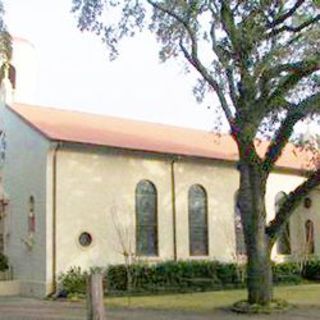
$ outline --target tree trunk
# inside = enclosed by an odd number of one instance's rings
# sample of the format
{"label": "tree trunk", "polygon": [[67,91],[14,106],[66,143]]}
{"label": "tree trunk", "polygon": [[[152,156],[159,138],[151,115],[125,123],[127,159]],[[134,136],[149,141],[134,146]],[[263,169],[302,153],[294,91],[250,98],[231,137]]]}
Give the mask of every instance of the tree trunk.
{"label": "tree trunk", "polygon": [[101,273],[93,273],[89,275],[87,282],[87,320],[104,320],[106,319],[105,315],[105,311],[103,297],[104,299],[103,292],[103,278]]}
{"label": "tree trunk", "polygon": [[262,239],[264,232],[257,231],[256,237],[250,237],[250,245],[247,250],[248,261],[247,268],[247,275],[248,303],[253,304],[268,305],[271,301],[273,296],[272,275],[270,252],[267,246],[266,241]]}
{"label": "tree trunk", "polygon": [[266,225],[265,193],[266,185],[266,180],[258,164],[250,164],[240,165],[240,186],[238,204],[240,208],[248,259],[247,270],[247,277],[248,300],[249,304],[254,304],[267,305],[271,302],[273,295],[271,260],[271,248],[270,241],[265,231]]}

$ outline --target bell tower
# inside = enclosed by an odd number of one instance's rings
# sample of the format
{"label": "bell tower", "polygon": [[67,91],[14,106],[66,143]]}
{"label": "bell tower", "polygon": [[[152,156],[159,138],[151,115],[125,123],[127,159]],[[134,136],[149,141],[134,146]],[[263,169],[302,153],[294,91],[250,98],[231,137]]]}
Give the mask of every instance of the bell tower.
{"label": "bell tower", "polygon": [[2,99],[8,104],[16,102],[31,104],[34,103],[35,91],[36,87],[37,67],[36,51],[32,43],[24,39],[16,37],[12,37],[12,43],[13,51],[11,60],[9,61],[9,65],[2,65],[0,71],[1,91]]}
{"label": "bell tower", "polygon": [[37,69],[37,65],[36,52],[35,48],[33,44],[26,40],[21,38],[13,37],[13,52],[9,70],[8,74],[11,84],[13,88],[13,102],[27,103],[30,104],[34,103],[36,85]]}
{"label": "bell tower", "polygon": [[12,38],[12,44],[13,50],[11,59],[8,63],[0,62],[0,252],[5,251],[6,235],[6,219],[7,212],[6,208],[9,204],[9,200],[5,192],[5,187],[3,184],[3,171],[5,167],[5,162],[7,146],[6,127],[6,118],[5,105],[10,105],[16,102],[31,104],[34,103],[37,69],[36,56],[34,46],[27,40],[20,38]]}

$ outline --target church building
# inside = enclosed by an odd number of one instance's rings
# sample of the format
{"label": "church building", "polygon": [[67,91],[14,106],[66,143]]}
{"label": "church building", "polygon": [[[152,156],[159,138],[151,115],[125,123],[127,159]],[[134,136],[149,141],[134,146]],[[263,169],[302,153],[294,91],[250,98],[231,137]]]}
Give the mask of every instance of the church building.
{"label": "church building", "polygon": [[[236,145],[230,136],[215,134],[203,131],[44,107],[27,104],[28,86],[33,85],[33,81],[27,81],[30,70],[24,69],[18,49],[10,66],[14,73],[10,80],[7,71],[2,80],[1,90],[0,121],[1,126],[0,151],[2,192],[0,202],[0,248],[8,257],[13,270],[13,278],[19,280],[21,294],[42,297],[55,291],[59,274],[74,266],[79,266],[83,269],[123,263],[126,255],[133,261],[152,263],[167,260],[203,259],[225,261],[242,261],[246,258],[239,215],[235,202],[239,181],[239,174],[236,167],[238,157]],[[299,257],[303,254],[319,254],[320,202],[314,199],[320,195],[316,189],[303,203],[291,219],[285,234],[273,250],[273,258],[277,261]],[[268,181],[266,198],[268,219],[272,219],[282,198],[304,180],[305,160],[301,153],[292,146],[288,145]],[[25,40],[18,39],[16,46],[25,46],[32,51]],[[267,144],[263,141],[259,146],[262,153]]]}

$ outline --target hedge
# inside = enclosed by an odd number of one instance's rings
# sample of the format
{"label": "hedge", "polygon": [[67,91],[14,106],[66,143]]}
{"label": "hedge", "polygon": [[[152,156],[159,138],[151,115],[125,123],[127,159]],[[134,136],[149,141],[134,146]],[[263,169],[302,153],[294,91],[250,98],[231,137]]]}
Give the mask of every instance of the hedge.
{"label": "hedge", "polygon": [[302,273],[303,277],[309,280],[319,281],[320,279],[320,261],[318,260],[310,260],[306,262],[306,263]]}
{"label": "hedge", "polygon": [[[239,266],[234,263],[223,263],[215,261],[202,261],[169,261],[156,264],[136,264],[128,266],[122,264],[109,266],[104,272],[105,289],[108,294],[127,294],[169,292],[188,292],[227,289],[245,287],[246,276],[245,275],[245,266]],[[290,262],[273,265],[273,278],[275,284],[296,284],[301,283],[304,279],[313,280],[320,280],[320,260],[314,260],[306,263],[303,268],[298,263]],[[61,274],[59,278],[61,290],[69,294],[85,294],[87,272],[83,272],[79,267],[73,267],[68,272]]]}
{"label": "hedge", "polygon": [[236,264],[224,264],[214,261],[183,261],[175,262],[170,261],[152,265],[142,264],[136,264],[128,267],[121,265],[110,266],[107,271],[107,284],[108,291],[127,291],[128,289],[134,292],[146,291],[150,292],[165,291],[194,291],[214,289],[223,289],[229,287],[240,287],[242,284]]}
{"label": "hedge", "polygon": [[273,282],[276,284],[298,284],[302,282],[303,280],[301,267],[298,263],[292,262],[284,262],[286,263],[273,264],[272,268],[273,272]]}
{"label": "hedge", "polygon": [[7,256],[6,256],[2,253],[0,253],[0,271],[6,271],[9,267],[8,259]]}

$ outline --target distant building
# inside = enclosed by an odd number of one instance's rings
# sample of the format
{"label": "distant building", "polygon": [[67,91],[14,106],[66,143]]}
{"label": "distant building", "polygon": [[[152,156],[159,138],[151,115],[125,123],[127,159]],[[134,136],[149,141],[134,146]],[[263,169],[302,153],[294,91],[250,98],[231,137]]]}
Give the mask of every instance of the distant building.
{"label": "distant building", "polygon": [[[204,259],[227,261],[236,261],[245,257],[245,252],[239,214],[235,201],[240,178],[236,166],[238,157],[236,146],[231,137],[221,136],[206,132],[157,124],[41,107],[12,102],[11,94],[19,96],[19,78],[20,69],[16,67],[16,85],[15,94],[7,76],[2,82],[0,158],[2,163],[2,196],[0,200],[0,249],[8,255],[16,279],[20,280],[22,295],[44,296],[53,292],[59,273],[66,271],[72,266],[86,268],[124,262],[125,252],[135,259],[154,262],[165,260]],[[314,200],[320,191],[316,190],[305,201],[292,218],[286,232],[272,252],[274,259],[279,260],[296,257],[304,253],[319,254],[320,202]],[[282,198],[304,180],[303,173],[305,159],[289,144],[269,179],[266,194],[268,219],[272,219]],[[260,146],[262,152],[267,145],[264,141]]]}

